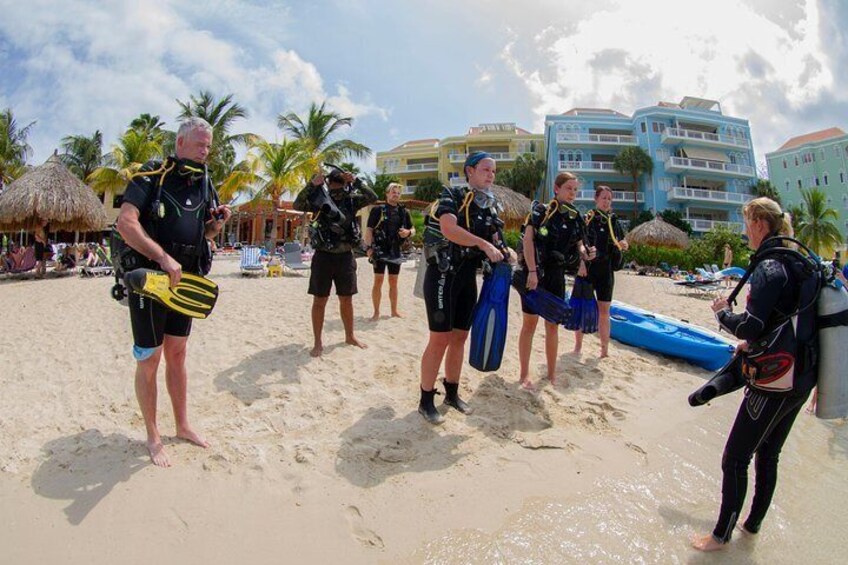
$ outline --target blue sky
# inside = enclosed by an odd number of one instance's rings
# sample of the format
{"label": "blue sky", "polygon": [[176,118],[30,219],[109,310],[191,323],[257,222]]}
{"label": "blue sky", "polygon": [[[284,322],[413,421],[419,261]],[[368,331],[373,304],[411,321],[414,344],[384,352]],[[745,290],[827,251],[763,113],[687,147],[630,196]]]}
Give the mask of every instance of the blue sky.
{"label": "blue sky", "polygon": [[[575,106],[609,107],[627,114],[661,100],[678,101],[686,95],[717,99],[727,114],[750,119],[758,162],[791,136],[833,126],[848,128],[848,2],[833,0],[592,1],[548,0],[438,0],[414,2],[370,0],[300,2],[231,0],[189,1],[0,0],[0,108],[10,107],[21,124],[37,121],[30,139],[36,164],[48,157],[64,135],[103,132],[108,146],[140,112],[158,114],[172,126],[178,109],[176,102],[205,88],[220,96],[230,92],[252,115],[236,128],[279,139],[275,116],[284,111],[302,112],[313,101],[327,100],[329,106],[356,121],[350,136],[379,152],[410,139],[456,135],[481,122],[508,121],[541,133],[545,114],[563,112]],[[373,156],[363,167],[373,169]]]}

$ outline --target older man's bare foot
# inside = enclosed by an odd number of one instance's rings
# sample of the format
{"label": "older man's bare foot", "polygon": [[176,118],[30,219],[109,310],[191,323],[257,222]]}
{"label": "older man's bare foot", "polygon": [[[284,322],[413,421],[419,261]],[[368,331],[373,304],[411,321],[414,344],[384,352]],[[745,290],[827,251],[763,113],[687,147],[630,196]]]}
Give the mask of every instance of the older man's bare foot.
{"label": "older man's bare foot", "polygon": [[398,311],[394,311],[391,315],[393,317],[402,319],[405,317],[402,313]]}
{"label": "older man's bare foot", "polygon": [[369,346],[359,341],[357,338],[353,337],[348,337],[350,338],[346,338],[345,343],[349,345],[354,345],[360,348],[365,349]]}
{"label": "older man's bare foot", "polygon": [[708,552],[722,550],[726,548],[726,544],[720,542],[711,534],[707,534],[705,535],[692,535],[690,539],[692,547],[700,551]]}
{"label": "older man's bare foot", "polygon": [[182,429],[178,429],[176,436],[181,439],[188,441],[200,447],[204,448],[208,448],[210,445],[204,438],[195,432],[190,428],[187,427]]}
{"label": "older man's bare foot", "polygon": [[310,356],[316,358],[321,356],[323,351],[323,345],[321,344],[316,344],[310,352]]}
{"label": "older man's bare foot", "polygon": [[161,441],[147,441],[147,448],[153,464],[160,467],[170,467],[171,465],[170,460]]}

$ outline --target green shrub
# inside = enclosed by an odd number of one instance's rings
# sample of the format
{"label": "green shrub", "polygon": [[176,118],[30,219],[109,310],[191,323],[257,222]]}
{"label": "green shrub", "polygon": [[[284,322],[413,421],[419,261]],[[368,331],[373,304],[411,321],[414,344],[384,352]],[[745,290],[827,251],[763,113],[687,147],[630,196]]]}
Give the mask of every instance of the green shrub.
{"label": "green shrub", "polygon": [[514,250],[518,250],[518,246],[520,245],[520,239],[521,235],[519,230],[505,230],[504,235],[505,243]]}

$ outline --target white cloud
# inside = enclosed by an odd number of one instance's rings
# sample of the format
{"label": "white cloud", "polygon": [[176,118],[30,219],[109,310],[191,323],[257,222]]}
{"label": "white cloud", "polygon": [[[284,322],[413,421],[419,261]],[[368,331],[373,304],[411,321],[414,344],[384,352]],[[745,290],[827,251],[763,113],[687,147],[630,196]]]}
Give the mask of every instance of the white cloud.
{"label": "white cloud", "polygon": [[[676,101],[687,95],[720,100],[724,113],[750,119],[753,126],[758,158],[788,133],[807,131],[808,124],[789,123],[793,115],[818,102],[823,92],[833,92],[836,73],[819,30],[820,12],[816,0],[804,0],[800,19],[782,20],[735,0],[712,0],[706,8],[692,13],[679,2],[621,2],[579,20],[571,33],[553,35],[550,27],[538,30],[531,42],[514,35],[503,50],[501,58],[530,91],[539,128],[547,113],[559,113],[578,106],[608,107],[628,113],[661,100]],[[774,112],[779,106],[788,112]]]}
{"label": "white cloud", "polygon": [[[275,123],[278,113],[290,111],[302,112],[311,103],[326,100],[329,106],[347,116],[360,117],[374,115],[387,120],[387,111],[368,100],[360,100],[343,84],[328,92],[316,66],[274,40],[274,30],[283,27],[289,11],[276,5],[272,20],[270,8],[256,8],[266,18],[263,22],[254,17],[227,20],[220,12],[216,18],[207,14],[201,26],[184,5],[174,2],[106,2],[98,4],[72,0],[55,1],[35,0],[19,5],[0,0],[0,50],[6,44],[16,63],[12,77],[0,84],[0,97],[23,120],[39,120],[30,140],[39,160],[47,157],[65,135],[103,130],[107,144],[114,141],[131,119],[143,112],[156,114],[172,125],[179,109],[174,99],[186,100],[204,88],[219,97],[232,92],[236,101],[249,110],[250,118],[239,127],[274,139],[282,136]],[[242,4],[227,0],[218,0],[214,6],[246,15],[251,12]]]}

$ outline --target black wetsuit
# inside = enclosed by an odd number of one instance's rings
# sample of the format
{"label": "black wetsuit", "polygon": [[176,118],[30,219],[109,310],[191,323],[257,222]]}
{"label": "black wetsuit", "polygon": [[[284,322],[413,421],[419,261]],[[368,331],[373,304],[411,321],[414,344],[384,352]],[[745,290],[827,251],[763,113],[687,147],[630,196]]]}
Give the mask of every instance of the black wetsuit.
{"label": "black wetsuit", "polygon": [[402,228],[411,229],[412,225],[411,216],[404,206],[400,205],[391,206],[388,203],[375,207],[370,211],[367,226],[373,230],[373,237],[372,244],[374,248],[372,256],[373,260],[374,274],[385,274],[387,268],[390,275],[398,275],[400,270],[400,264],[381,260],[381,258],[396,259],[401,258],[401,249],[402,239],[397,232]]}
{"label": "black wetsuit", "polygon": [[[755,385],[746,386],[744,397],[726,444],[722,460],[723,477],[721,511],[712,535],[723,544],[729,541],[743,505],[747,487],[747,471],[752,457],[756,454],[755,467],[756,479],[752,506],[744,527],[751,532],[758,532],[772,499],[776,486],[779,455],[796,417],[816,383],[816,371],[811,356],[804,353],[813,341],[814,307],[798,314],[795,329],[783,327],[791,331],[790,349],[795,353],[794,366],[791,371],[791,390],[781,392],[765,391]],[[756,343],[765,336],[773,334],[775,328],[781,324],[792,324],[785,319],[797,310],[801,300],[799,275],[785,261],[767,258],[758,264],[751,276],[747,307],[743,313],[735,314],[725,310],[719,311],[716,316],[722,328],[750,343]]]}
{"label": "black wetsuit", "polygon": [[[138,174],[129,182],[122,201],[135,206],[140,212],[139,220],[146,233],[180,264],[184,272],[201,274],[200,262],[201,253],[208,251],[202,248],[206,243],[204,235],[206,222],[211,219],[210,208],[214,199],[214,190],[208,183],[208,178],[186,170],[175,159],[169,159],[164,162],[151,161],[142,166]],[[150,299],[134,293],[129,293],[128,300],[135,345],[141,348],[152,348],[161,345],[166,334],[181,337],[189,336],[191,329],[192,318],[173,311]],[[139,266],[156,269],[161,268],[151,260],[140,259]],[[160,206],[155,206],[156,187],[162,180]]]}
{"label": "black wetsuit", "polygon": [[610,224],[615,232],[616,239],[620,240],[622,236],[616,215],[608,214],[596,209],[587,214],[586,222],[586,244],[596,248],[596,257],[587,264],[587,270],[588,278],[592,284],[597,296],[597,300],[603,302],[611,302],[614,288],[614,282],[613,253],[621,253],[615,247],[610,231]]}
{"label": "black wetsuit", "polygon": [[502,237],[502,224],[494,207],[481,208],[475,203],[470,189],[445,187],[433,213],[426,218],[425,249],[428,263],[423,286],[429,329],[434,332],[448,332],[454,329],[466,331],[470,329],[477,297],[476,273],[486,255],[477,248],[469,248],[447,241],[441,233],[438,220],[444,213],[456,216],[458,226],[491,243],[500,248],[505,249]]}
{"label": "black wetsuit", "polygon": [[313,213],[312,244],[316,251],[312,259],[308,293],[314,296],[328,297],[334,284],[337,296],[352,296],[358,292],[356,274],[357,265],[352,249],[360,243],[360,231],[356,212],[376,201],[377,196],[368,186],[357,179],[349,190],[334,190],[328,192],[334,204],[344,216],[341,222],[321,212],[321,198],[327,195],[320,192],[327,190],[322,186],[316,187],[310,183],[299,193],[293,205],[294,210]]}
{"label": "black wetsuit", "polygon": [[[571,205],[534,203],[527,224],[533,227],[538,283],[538,287],[546,290],[560,298],[564,298],[566,283],[565,279],[567,266],[576,266],[580,260],[576,244],[584,239],[584,221],[579,211]],[[522,295],[522,311],[529,314],[538,314],[528,307]]]}

